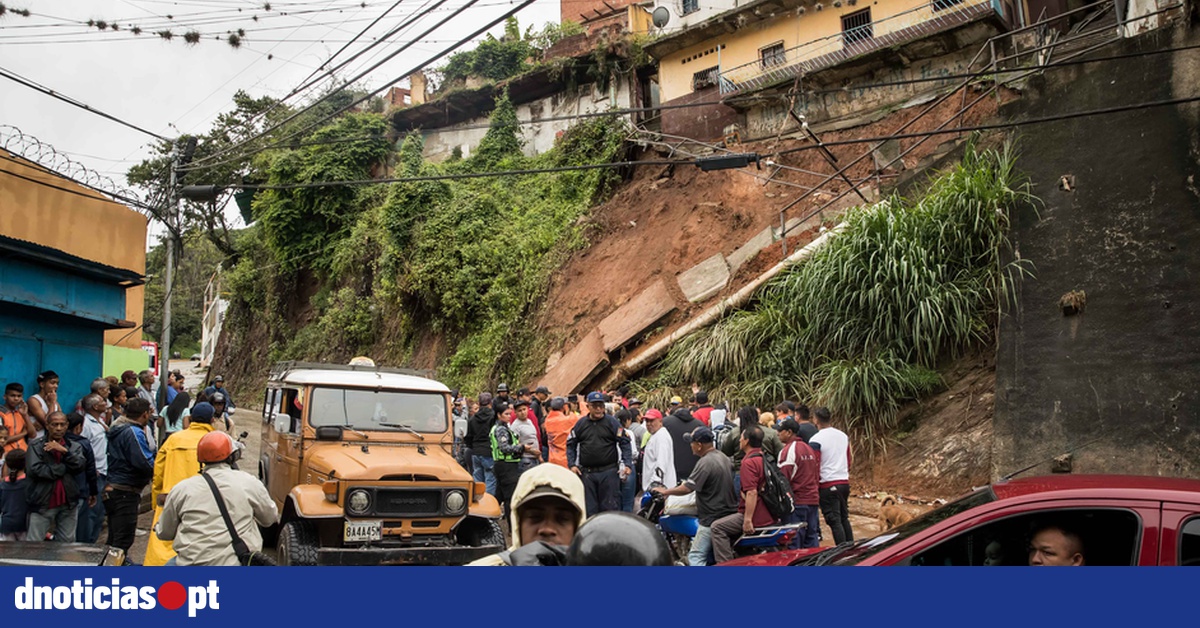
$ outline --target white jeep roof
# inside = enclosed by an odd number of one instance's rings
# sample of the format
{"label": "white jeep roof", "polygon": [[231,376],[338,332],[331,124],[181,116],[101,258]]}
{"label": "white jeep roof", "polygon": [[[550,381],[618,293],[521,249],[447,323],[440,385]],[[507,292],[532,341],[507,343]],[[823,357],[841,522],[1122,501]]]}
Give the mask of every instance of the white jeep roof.
{"label": "white jeep roof", "polygon": [[443,393],[449,393],[449,388],[440,382],[422,377],[387,372],[334,370],[300,368],[288,371],[278,378],[272,378],[272,380],[290,384],[341,387],[375,388]]}

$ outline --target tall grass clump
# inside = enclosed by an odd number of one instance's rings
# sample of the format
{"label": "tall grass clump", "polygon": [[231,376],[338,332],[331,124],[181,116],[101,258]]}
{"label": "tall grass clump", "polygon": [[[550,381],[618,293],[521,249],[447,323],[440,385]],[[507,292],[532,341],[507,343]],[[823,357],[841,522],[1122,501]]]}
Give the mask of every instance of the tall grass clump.
{"label": "tall grass clump", "polygon": [[763,288],[753,309],[736,313],[675,345],[669,352],[655,381],[642,383],[645,389],[664,383],[694,382],[744,403],[773,404],[784,398],[797,398],[832,408],[840,423],[876,446],[893,426],[901,403],[935,391],[942,383],[936,369],[941,362],[991,339],[1000,307],[1016,275],[1027,270],[1021,262],[1003,263],[1002,252],[1008,246],[1009,208],[1032,200],[1026,180],[1014,171],[1015,156],[1011,146],[989,150],[977,149],[972,141],[962,162],[931,181],[923,197],[912,201],[897,196],[847,212],[845,229],[805,262],[789,267]]}

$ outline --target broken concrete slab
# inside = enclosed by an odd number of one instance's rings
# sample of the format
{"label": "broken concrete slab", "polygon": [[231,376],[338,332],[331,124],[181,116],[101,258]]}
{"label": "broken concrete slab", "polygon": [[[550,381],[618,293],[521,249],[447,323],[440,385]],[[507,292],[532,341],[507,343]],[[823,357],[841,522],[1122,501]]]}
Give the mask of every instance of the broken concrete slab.
{"label": "broken concrete slab", "polygon": [[729,256],[727,260],[730,274],[736,273],[743,264],[751,259],[777,239],[775,231],[772,227],[767,227],[754,236]]}
{"label": "broken concrete slab", "polygon": [[597,328],[591,332],[573,347],[568,350],[549,372],[539,382],[539,386],[545,386],[555,395],[563,395],[578,392],[578,388],[587,383],[610,362],[604,347],[600,332]]}
{"label": "broken concrete slab", "polygon": [[611,352],[623,346],[643,331],[674,310],[676,306],[665,281],[659,279],[632,299],[625,303],[601,322],[598,327],[605,352]]}
{"label": "broken concrete slab", "polygon": [[723,255],[717,254],[700,263],[690,269],[679,274],[677,280],[681,289],[690,302],[694,303],[703,301],[718,293],[728,282],[730,278],[729,266]]}

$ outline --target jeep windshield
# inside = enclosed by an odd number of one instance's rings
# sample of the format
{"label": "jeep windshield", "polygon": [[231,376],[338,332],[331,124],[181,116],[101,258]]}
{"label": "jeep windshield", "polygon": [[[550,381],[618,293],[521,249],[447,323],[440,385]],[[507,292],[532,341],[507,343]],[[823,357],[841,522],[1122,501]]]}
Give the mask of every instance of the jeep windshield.
{"label": "jeep windshield", "polygon": [[314,388],[310,404],[310,424],[314,427],[337,426],[366,431],[441,433],[448,428],[446,396],[435,392],[421,392],[386,390],[381,391],[349,388]]}
{"label": "jeep windshield", "polygon": [[814,554],[807,556],[791,564],[801,566],[840,565],[855,565],[882,550],[961,513],[997,500],[990,487],[985,487],[897,527],[883,534],[871,538],[854,541]]}

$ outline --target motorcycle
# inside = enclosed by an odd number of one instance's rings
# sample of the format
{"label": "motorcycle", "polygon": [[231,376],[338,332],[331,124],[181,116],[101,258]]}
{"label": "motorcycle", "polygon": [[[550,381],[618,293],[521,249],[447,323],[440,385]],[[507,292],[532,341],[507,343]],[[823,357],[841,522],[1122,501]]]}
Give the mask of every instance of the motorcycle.
{"label": "motorcycle", "polygon": [[[687,566],[692,539],[696,536],[699,526],[698,518],[695,513],[682,508],[667,514],[668,498],[653,492],[654,487],[666,486],[656,480],[643,494],[638,515],[655,524],[667,541],[672,554],[673,562],[678,565]],[[800,523],[766,527],[756,529],[753,534],[743,535],[735,542],[733,549],[738,557],[777,551],[785,549],[807,524]],[[712,564],[711,553],[708,564]]]}

